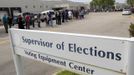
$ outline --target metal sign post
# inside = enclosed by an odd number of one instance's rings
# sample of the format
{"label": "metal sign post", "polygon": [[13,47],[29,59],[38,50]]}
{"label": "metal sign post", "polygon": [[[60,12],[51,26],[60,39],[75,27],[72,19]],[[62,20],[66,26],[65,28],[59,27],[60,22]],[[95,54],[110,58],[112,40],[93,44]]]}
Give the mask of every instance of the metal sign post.
{"label": "metal sign post", "polygon": [[127,75],[134,75],[134,38],[131,38],[129,42],[129,46],[128,55],[128,68],[127,71],[128,69]]}
{"label": "metal sign post", "polygon": [[23,67],[22,58],[21,56],[16,54],[15,52],[13,40],[12,36],[11,32],[12,33],[10,29],[9,31],[9,35],[11,46],[13,57],[16,70],[16,72],[17,74],[15,75],[24,75]]}

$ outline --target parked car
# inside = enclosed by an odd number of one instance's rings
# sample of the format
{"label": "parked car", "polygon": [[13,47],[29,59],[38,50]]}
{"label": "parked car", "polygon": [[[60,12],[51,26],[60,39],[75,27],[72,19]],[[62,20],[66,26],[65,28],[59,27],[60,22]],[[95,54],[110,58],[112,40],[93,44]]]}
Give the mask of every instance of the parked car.
{"label": "parked car", "polygon": [[122,15],[131,15],[132,13],[130,9],[125,9],[122,11]]}

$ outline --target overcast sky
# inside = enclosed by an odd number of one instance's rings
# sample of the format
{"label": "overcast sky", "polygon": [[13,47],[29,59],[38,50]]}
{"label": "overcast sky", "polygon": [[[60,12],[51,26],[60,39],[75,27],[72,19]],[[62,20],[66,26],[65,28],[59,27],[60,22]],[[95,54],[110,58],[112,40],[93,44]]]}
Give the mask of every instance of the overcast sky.
{"label": "overcast sky", "polygon": [[[88,2],[92,0],[70,0],[72,1],[83,2]],[[116,2],[118,2],[123,3],[127,1],[125,0],[116,0]]]}

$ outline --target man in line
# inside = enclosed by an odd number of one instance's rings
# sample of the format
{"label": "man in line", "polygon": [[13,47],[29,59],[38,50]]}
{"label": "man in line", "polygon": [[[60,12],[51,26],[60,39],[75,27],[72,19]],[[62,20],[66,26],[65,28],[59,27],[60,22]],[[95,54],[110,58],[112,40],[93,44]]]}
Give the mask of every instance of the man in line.
{"label": "man in line", "polygon": [[13,23],[11,22],[13,22],[13,18],[10,16],[9,15],[8,20],[9,28],[11,28]]}
{"label": "man in line", "polygon": [[30,29],[30,16],[28,15],[27,14],[25,18],[26,22],[26,29]]}
{"label": "man in line", "polygon": [[3,21],[3,23],[6,33],[8,33],[8,18],[6,14],[5,14],[2,19]]}
{"label": "man in line", "polygon": [[41,14],[38,14],[37,19],[38,26],[40,29],[41,26],[40,25],[41,21],[40,16],[41,18]]}
{"label": "man in line", "polygon": [[21,15],[19,15],[18,18],[18,28],[21,29],[25,29],[23,23],[23,19]]}

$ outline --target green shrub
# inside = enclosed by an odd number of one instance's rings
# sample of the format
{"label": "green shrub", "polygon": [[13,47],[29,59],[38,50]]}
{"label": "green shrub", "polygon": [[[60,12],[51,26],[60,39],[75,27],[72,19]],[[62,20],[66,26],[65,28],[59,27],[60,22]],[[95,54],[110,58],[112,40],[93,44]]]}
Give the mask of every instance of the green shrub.
{"label": "green shrub", "polygon": [[69,71],[63,71],[57,74],[58,75],[80,75]]}
{"label": "green shrub", "polygon": [[134,24],[132,22],[129,28],[130,37],[134,37]]}
{"label": "green shrub", "polygon": [[133,30],[134,30],[134,24],[132,23],[131,22],[130,29]]}

